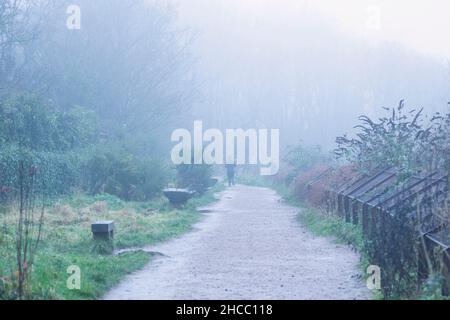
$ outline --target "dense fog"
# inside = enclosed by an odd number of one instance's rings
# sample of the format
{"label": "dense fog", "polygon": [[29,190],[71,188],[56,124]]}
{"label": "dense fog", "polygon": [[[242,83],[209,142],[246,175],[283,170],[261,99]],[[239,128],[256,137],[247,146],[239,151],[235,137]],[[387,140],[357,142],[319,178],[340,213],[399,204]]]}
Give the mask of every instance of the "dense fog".
{"label": "dense fog", "polygon": [[[442,27],[429,15],[418,21],[411,22],[421,10],[415,3],[390,5],[385,1],[348,2],[356,19],[343,15],[339,5],[325,1],[317,3],[309,1],[211,1],[201,0],[173,1],[99,0],[95,1],[79,0],[76,4],[81,10],[80,30],[67,28],[71,12],[67,10],[73,1],[42,1],[22,1],[30,6],[16,27],[18,34],[31,39],[17,39],[20,46],[10,46],[6,40],[1,53],[15,61],[2,66],[2,91],[29,90],[51,98],[52,102],[64,111],[76,105],[93,108],[99,113],[104,136],[115,140],[119,137],[131,136],[147,146],[147,150],[166,150],[170,145],[170,131],[179,127],[192,127],[193,120],[203,120],[206,127],[231,128],[276,128],[281,130],[281,146],[301,142],[311,145],[318,144],[328,149],[333,148],[336,135],[351,132],[356,117],[362,114],[377,116],[383,107],[394,107],[403,98],[410,107],[424,107],[427,113],[445,109],[449,99],[449,76],[445,58],[449,52],[444,50],[443,30],[433,30],[428,26]],[[395,37],[395,16],[405,35],[414,32],[416,43]],[[430,39],[436,45],[429,50],[417,50]],[[421,33],[411,27],[417,24],[425,25]],[[440,11],[437,7],[426,6],[436,14]]]}
{"label": "dense fog", "polygon": [[[47,0],[0,0],[0,300],[171,299],[253,300],[258,299],[448,299],[450,284],[450,178],[450,1],[444,0]],[[230,314],[272,315],[272,305],[226,305]],[[182,306],[177,308],[177,315],[209,314],[210,308]]]}
{"label": "dense fog", "polygon": [[[448,52],[448,47],[439,43],[445,42],[445,29],[437,30],[432,27],[448,27],[445,22],[438,23],[434,20],[438,16],[445,20],[438,12],[447,4],[440,1],[431,1],[436,4],[423,7],[423,3],[411,1],[399,1],[395,6],[385,1],[345,1],[337,3],[333,1],[183,1],[180,7],[180,18],[184,25],[191,27],[196,37],[194,48],[199,60],[197,66],[201,83],[202,100],[195,102],[196,117],[208,120],[208,125],[228,128],[234,126],[280,128],[282,145],[297,143],[301,140],[307,144],[319,144],[327,148],[332,147],[336,135],[351,131],[357,116],[363,114],[378,116],[384,107],[396,106],[402,98],[409,107],[424,107],[429,114],[437,110],[445,110],[449,95],[449,72],[444,58]],[[401,37],[395,38],[395,27],[415,39],[417,43],[411,43]],[[430,54],[426,47],[427,40],[434,44],[435,54]],[[346,16],[345,12],[356,15],[356,22]],[[340,19],[349,24],[355,22],[354,28],[347,27]],[[426,14],[419,15],[422,9]]]}

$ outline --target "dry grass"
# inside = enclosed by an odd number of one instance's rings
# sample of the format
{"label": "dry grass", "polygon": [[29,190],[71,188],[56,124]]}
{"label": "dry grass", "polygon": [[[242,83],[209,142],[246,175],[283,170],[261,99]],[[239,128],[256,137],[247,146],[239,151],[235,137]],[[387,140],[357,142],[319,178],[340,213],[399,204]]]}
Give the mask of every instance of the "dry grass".
{"label": "dry grass", "polygon": [[309,193],[308,183],[310,182],[324,172],[329,169],[329,166],[323,165],[317,165],[308,170],[303,172],[295,179],[294,184],[294,192],[296,197],[300,200],[307,200]]}

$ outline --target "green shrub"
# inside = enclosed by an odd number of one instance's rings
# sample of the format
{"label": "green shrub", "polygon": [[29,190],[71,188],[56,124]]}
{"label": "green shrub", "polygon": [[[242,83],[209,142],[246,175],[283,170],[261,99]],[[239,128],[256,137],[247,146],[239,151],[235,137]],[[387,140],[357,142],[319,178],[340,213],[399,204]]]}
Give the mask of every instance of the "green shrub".
{"label": "green shrub", "polygon": [[26,168],[36,168],[38,172],[36,187],[50,196],[70,193],[75,189],[81,189],[92,194],[108,193],[119,197],[124,200],[146,201],[158,194],[167,182],[170,175],[168,170],[160,161],[149,158],[132,150],[128,140],[126,147],[114,144],[95,146],[98,139],[98,125],[95,113],[81,107],[76,107],[64,112],[59,111],[51,104],[28,94],[21,94],[0,103],[0,201],[4,200],[6,190],[13,194],[17,191],[19,162],[23,161]]}
{"label": "green shrub", "polygon": [[336,138],[337,147],[334,152],[338,158],[346,159],[364,172],[370,171],[381,165],[392,166],[402,170],[404,176],[408,176],[410,173],[425,169],[431,171],[442,166],[442,159],[446,159],[447,151],[445,147],[448,140],[448,131],[447,127],[450,118],[436,115],[428,122],[423,113],[423,109],[406,111],[403,99],[396,108],[384,108],[387,112],[386,116],[379,119],[371,119],[364,115],[359,117],[360,124],[354,127],[360,131],[353,139],[346,135]]}
{"label": "green shrub", "polygon": [[108,146],[97,149],[86,163],[86,189],[92,194],[108,193],[117,196],[126,201],[146,201],[156,196],[162,189],[167,182],[168,170],[164,167],[160,161],[155,160],[142,156],[137,156],[122,148]]}
{"label": "green shrub", "polygon": [[289,184],[301,173],[307,171],[315,166],[319,165],[323,165],[332,163],[332,159],[330,155],[324,152],[323,151],[320,146],[305,146],[300,144],[298,145],[289,147],[285,160],[291,169],[285,178],[285,183]]}
{"label": "green shrub", "polygon": [[50,104],[28,94],[21,94],[0,103],[0,142],[2,145],[6,143],[17,145],[25,149],[38,151],[57,152],[64,152],[79,148],[95,142],[97,135],[97,121],[95,113],[81,107],[75,107],[66,112],[60,112]]}
{"label": "green shrub", "polygon": [[[95,143],[97,135],[97,120],[94,113],[80,107],[75,107],[66,112],[59,111],[49,103],[41,100],[30,94],[20,94],[0,103],[0,188],[13,194],[18,188],[18,170],[19,162],[23,161],[25,168],[32,168],[37,171],[35,188],[38,193],[44,193],[49,196],[66,194],[81,186],[83,174],[83,164],[86,158],[86,150],[81,149]],[[0,201],[4,200],[6,191],[1,194]]]}
{"label": "green shrub", "polygon": [[19,162],[23,161],[26,168],[34,167],[37,171],[35,188],[37,188],[38,193],[45,192],[45,194],[50,196],[62,194],[67,194],[80,185],[82,170],[81,158],[78,152],[62,153],[43,152],[33,151],[16,146],[7,144],[2,146],[0,150],[0,186],[11,192],[18,190],[18,170]]}
{"label": "green shrub", "polygon": [[213,172],[213,167],[209,165],[190,165],[185,164],[177,166],[177,184],[179,188],[186,188],[196,192],[199,194],[203,194],[211,185],[211,180]]}

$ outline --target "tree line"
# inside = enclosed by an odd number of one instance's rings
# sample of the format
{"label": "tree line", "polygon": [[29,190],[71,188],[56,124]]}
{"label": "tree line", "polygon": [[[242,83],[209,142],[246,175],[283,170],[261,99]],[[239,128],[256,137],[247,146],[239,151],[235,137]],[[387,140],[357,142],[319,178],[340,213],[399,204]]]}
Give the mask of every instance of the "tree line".
{"label": "tree line", "polygon": [[77,2],[81,13],[80,30],[68,29],[66,22],[71,1],[39,0],[2,0],[0,6],[0,184],[4,191],[18,192],[18,161],[24,161],[26,167],[35,166],[47,192],[55,195],[81,190],[94,194],[107,192],[127,200],[146,200],[158,193],[172,176],[164,156],[166,146],[161,138],[168,136],[168,128],[179,120],[188,110],[195,93],[195,85],[191,72],[192,58],[189,51],[191,37],[189,33],[176,27],[176,10],[169,5],[141,0],[81,0]]}

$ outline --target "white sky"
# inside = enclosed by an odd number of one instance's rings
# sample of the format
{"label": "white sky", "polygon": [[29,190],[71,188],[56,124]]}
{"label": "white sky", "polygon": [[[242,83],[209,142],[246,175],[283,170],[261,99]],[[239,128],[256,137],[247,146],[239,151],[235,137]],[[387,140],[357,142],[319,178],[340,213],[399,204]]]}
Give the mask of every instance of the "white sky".
{"label": "white sky", "polygon": [[[363,35],[368,32],[379,37],[384,40],[399,42],[406,46],[428,55],[432,55],[439,58],[450,58],[450,1],[445,0],[340,0],[319,0],[310,2],[315,4],[322,12],[335,18],[341,26],[349,32],[359,35]],[[373,28],[378,22],[381,29]],[[374,23],[370,21],[379,20]]]}
{"label": "white sky", "polygon": [[283,21],[284,16],[291,20],[297,13],[299,17],[306,12],[318,13],[335,22],[343,32],[356,37],[363,37],[368,41],[385,41],[396,42],[404,46],[439,59],[450,59],[450,0],[178,0],[180,7],[180,16],[185,22],[194,24],[199,28],[214,28],[214,20],[212,16],[222,11],[242,17],[265,19],[272,21]]}

